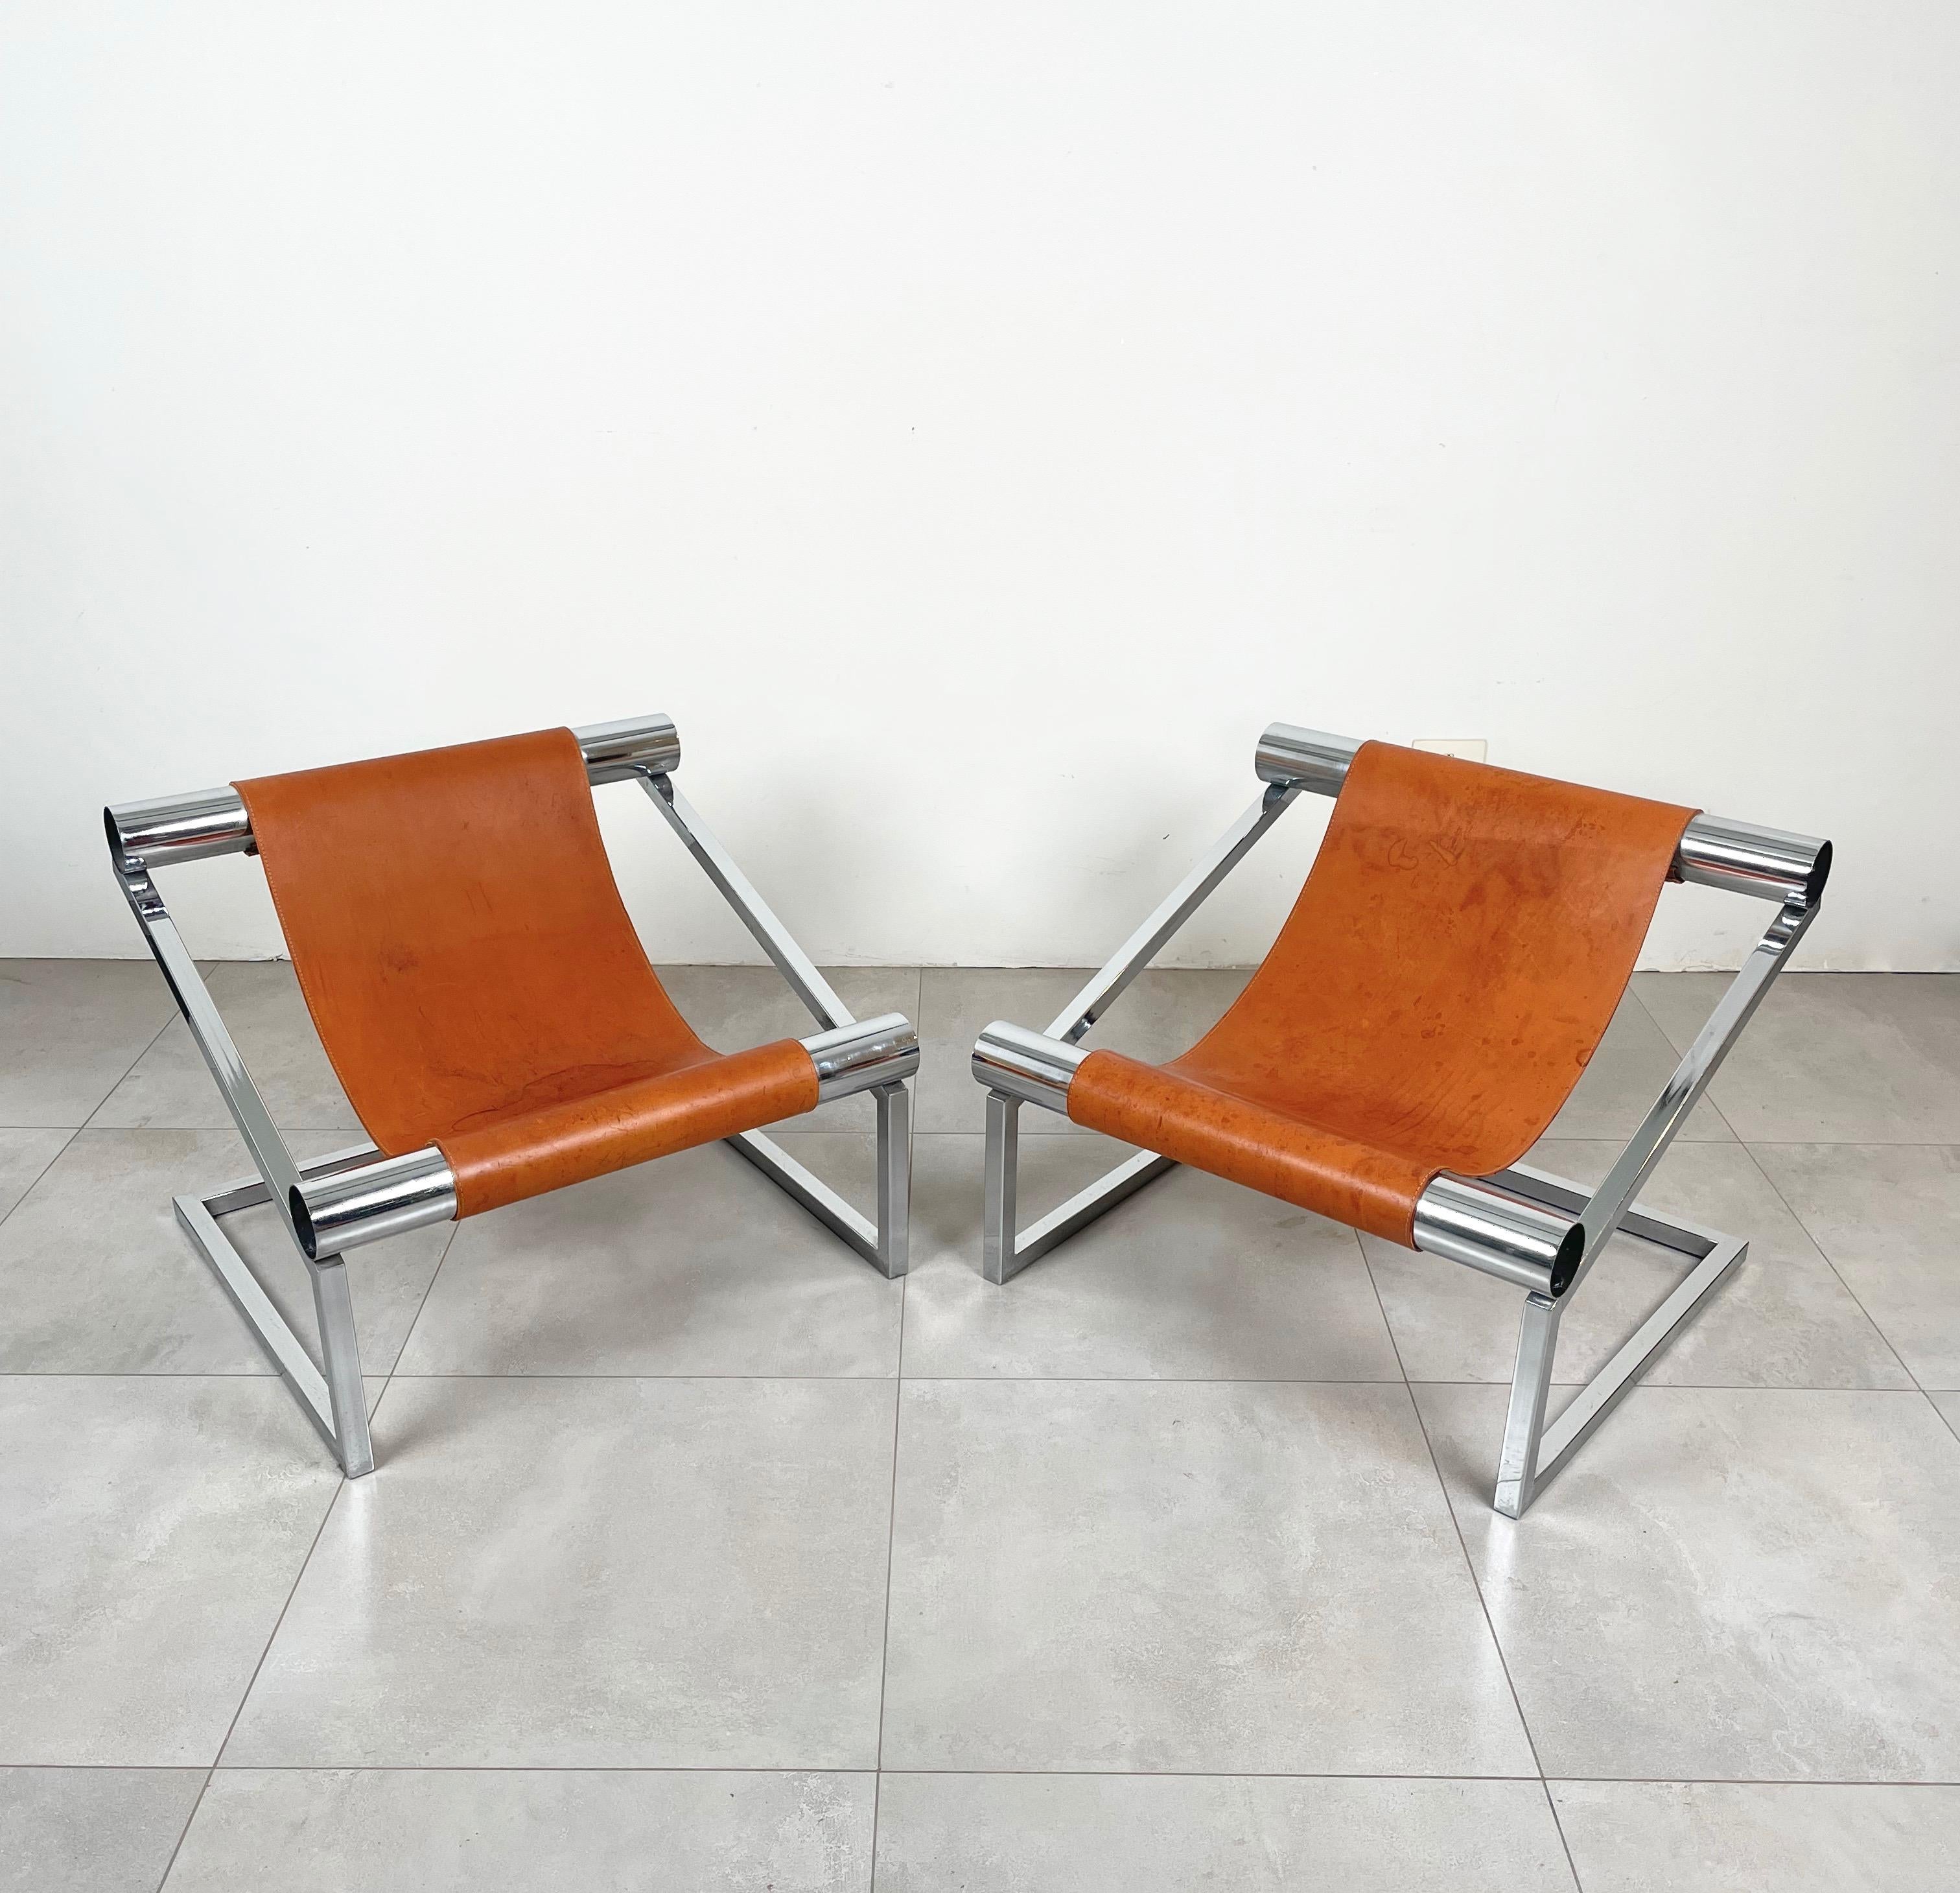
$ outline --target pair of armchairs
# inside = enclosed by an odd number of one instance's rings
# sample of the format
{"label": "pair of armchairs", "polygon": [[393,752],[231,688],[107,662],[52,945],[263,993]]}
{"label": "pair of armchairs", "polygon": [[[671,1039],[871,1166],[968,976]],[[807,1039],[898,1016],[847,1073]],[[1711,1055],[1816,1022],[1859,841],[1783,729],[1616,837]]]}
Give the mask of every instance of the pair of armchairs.
{"label": "pair of armchairs", "polygon": [[[1745,1241],[1655,1216],[1635,1196],[1815,915],[1830,864],[1830,843],[1446,757],[1273,725],[1256,751],[1262,792],[1218,843],[1043,1032],[1000,1021],[979,1035],[972,1070],[988,1092],[983,1270],[999,1284],[1178,1162],[1191,1165],[1523,1289],[1522,1332],[1494,1503],[1516,1518],[1745,1252]],[[673,783],[680,748],[672,722],[657,717],[317,769],[104,811],[116,877],[259,1171],[209,1197],[177,1197],[177,1214],[351,1478],[374,1466],[344,1255],[355,1247],[422,1225],[476,1214],[692,1146],[723,1139],[888,1277],[907,1267],[910,1079],[920,1060],[914,1028],[899,1014],[855,1020]],[[1519,1161],[1551,1123],[1604,1034],[1668,878],[1769,898],[1778,913],[1607,1178],[1591,1192]],[[234,852],[259,856],[310,1016],[370,1142],[301,1165],[275,1127],[154,885],[158,867]],[[681,1018],[645,958],[609,872],[590,791],[624,781],[644,790],[815,1017],[813,1034],[725,1054],[706,1047]],[[1201,901],[1303,792],[1336,798],[1327,834],[1293,913],[1240,998],[1198,1046],[1152,1066],[1079,1042]],[[1622,1232],[1671,1251],[1685,1266],[1682,1281],[1548,1429],[1545,1415],[1561,1315],[1612,1236]],[[1025,1231],[1016,1216],[1018,1113],[1031,1104],[1140,1146],[1138,1155]],[[763,1133],[826,1100],[867,1090],[877,1102],[877,1217],[867,1219]],[[218,1220],[259,1204],[277,1211],[305,1264],[316,1304],[320,1365],[276,1310]]]}

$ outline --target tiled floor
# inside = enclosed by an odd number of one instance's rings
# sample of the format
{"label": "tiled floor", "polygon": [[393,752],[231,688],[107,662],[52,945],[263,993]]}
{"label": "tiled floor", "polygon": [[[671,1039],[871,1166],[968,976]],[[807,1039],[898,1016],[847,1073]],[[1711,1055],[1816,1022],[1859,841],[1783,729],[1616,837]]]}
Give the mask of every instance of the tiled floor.
{"label": "tiled floor", "polygon": [[[1960,977],[1787,976],[1647,1193],[1665,1207],[1752,1236],[1748,1260],[1521,1524],[1488,1509],[1518,1293],[1188,1171],[1176,1172],[1001,1291],[977,1275],[981,1117],[965,1051],[991,1016],[1042,1025],[1072,988],[1062,972],[865,971],[838,976],[851,1005],[910,1013],[928,1048],[918,1092],[913,1273],[887,1284],[719,1147],[359,1252],[351,1265],[380,1470],[345,1484],[169,1216],[173,1190],[219,1184],[245,1167],[208,1081],[147,965],[11,963],[0,974],[0,1888],[65,1889],[820,1889],[1449,1888],[1449,1893],[1952,1888],[1960,1872]],[[1540,1160],[1589,1178],[1635,1124],[1720,984],[1701,976],[1642,976]],[[344,1143],[352,1120],[282,966],[224,965],[212,980],[274,1109],[307,1151]],[[1559,1379],[1581,1380],[1672,1278],[1631,1243],[1590,1279],[1567,1326]],[[671,984],[698,1027],[724,1044],[808,1028],[766,970],[679,969]],[[1196,1034],[1242,976],[1152,973],[1111,1016],[1107,1042],[1158,1055]],[[1023,1117],[1026,1215],[1080,1187],[1116,1148],[1032,1111]],[[849,1100],[788,1133],[803,1159],[869,1198],[869,1108]],[[269,1221],[233,1227],[302,1327],[307,1285]]]}

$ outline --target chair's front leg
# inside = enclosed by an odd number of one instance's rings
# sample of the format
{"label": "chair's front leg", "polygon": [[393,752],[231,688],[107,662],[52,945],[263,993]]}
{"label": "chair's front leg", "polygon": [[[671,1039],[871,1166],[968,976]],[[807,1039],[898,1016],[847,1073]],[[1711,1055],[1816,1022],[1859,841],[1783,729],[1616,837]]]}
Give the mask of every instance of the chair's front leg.
{"label": "chair's front leg", "polygon": [[1563,1303],[1535,1291],[1527,1295],[1521,1322],[1519,1344],[1494,1502],[1495,1510],[1514,1519],[1521,1517],[1532,1502],[1538,1477],[1540,1449]]}
{"label": "chair's front leg", "polygon": [[324,1372],[334,1428],[336,1449],[348,1478],[358,1478],[371,1471],[374,1464],[368,1420],[366,1403],[345,1263],[336,1256],[307,1264],[312,1281]]}
{"label": "chair's front leg", "polygon": [[983,1230],[983,1270],[985,1280],[997,1285],[1004,1283],[1017,1270],[1018,1125],[1020,1101],[989,1088],[986,1101],[985,1190]]}
{"label": "chair's front leg", "polygon": [[911,1128],[910,1092],[902,1082],[877,1087],[874,1092],[877,1108],[878,1261],[888,1280],[905,1275],[908,1269]]}

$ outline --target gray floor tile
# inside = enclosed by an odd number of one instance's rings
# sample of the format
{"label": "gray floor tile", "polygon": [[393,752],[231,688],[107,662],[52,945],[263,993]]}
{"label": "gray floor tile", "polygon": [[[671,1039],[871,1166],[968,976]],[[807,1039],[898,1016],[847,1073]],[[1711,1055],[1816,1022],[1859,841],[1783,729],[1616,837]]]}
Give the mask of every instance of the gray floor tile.
{"label": "gray floor tile", "polygon": [[155,964],[147,958],[139,961],[0,960],[0,1125],[13,1127],[76,1127],[85,1122],[174,1014],[173,1003]]}
{"label": "gray floor tile", "polygon": [[1023,1889],[1068,1889],[1069,1893],[1130,1893],[1141,1888],[1230,1888],[1236,1893],[1293,1893],[1293,1889],[1395,1887],[1399,1893],[1573,1893],[1573,1882],[1542,1786],[1537,1780],[1398,1780],[1195,1777],[898,1775],[884,1777],[880,1794],[877,1893],[1023,1893]]}
{"label": "gray floor tile", "polygon": [[[1738,1136],[1747,1142],[1960,1142],[1960,974],[1797,974],[1780,977],[1711,1085],[1709,1094]],[[1685,1050],[1731,977],[1729,974],[1638,974],[1634,989],[1677,1047]]]}
{"label": "gray floor tile", "polygon": [[864,1768],[876,1761],[895,1388],[865,1381],[416,1379],[396,1376],[377,1413],[377,1472],[349,1486],[311,1558],[224,1752],[227,1765]]}
{"label": "gray floor tile", "polygon": [[[773,966],[673,966],[659,968],[660,977],[676,1005],[698,1035],[717,1050],[731,1052],[784,1037],[801,1038],[822,1029]],[[856,1018],[869,1018],[888,1012],[900,1012],[919,1027],[920,975],[917,968],[845,967],[822,969],[834,989]],[[870,1128],[875,1122],[875,1103],[867,1093],[820,1105],[816,1111],[794,1121],[796,1129],[850,1130]]]}
{"label": "gray floor tile", "polygon": [[1960,1392],[1941,1391],[1928,1396],[1935,1409],[1946,1420],[1957,1437],[1960,1437]]}
{"label": "gray floor tile", "polygon": [[285,1385],[269,1378],[0,1377],[0,1759],[9,1764],[194,1767],[212,1762],[341,1480]]}
{"label": "gray floor tile", "polygon": [[[326,1127],[359,1133],[359,1123],[319,1042],[290,962],[225,961],[210,970],[206,983],[276,1125]],[[91,1121],[94,1127],[229,1127],[231,1120],[220,1093],[182,1019],[177,1017],[107,1098]]]}
{"label": "gray floor tile", "polygon": [[[1895,1355],[1744,1148],[1733,1144],[1676,1144],[1640,1197],[1662,1213],[1750,1238],[1750,1251],[1646,1377],[1650,1384],[1901,1388],[1913,1384]],[[1512,1374],[1523,1296],[1519,1289],[1443,1259],[1365,1236],[1363,1245],[1408,1376],[1417,1382],[1507,1381]],[[1685,1268],[1653,1244],[1618,1238],[1573,1295],[1561,1327],[1556,1378],[1569,1384],[1588,1379],[1681,1279]],[[1620,1149],[1613,1144],[1545,1140],[1532,1153],[1537,1165],[1589,1185],[1602,1178]]]}
{"label": "gray floor tile", "polygon": [[[0,1289],[8,1315],[0,1330],[0,1372],[66,1373],[271,1374],[269,1360],[176,1219],[171,1197],[180,1190],[210,1191],[252,1172],[243,1144],[231,1130],[88,1130],[80,1132],[0,1228]],[[447,1223],[358,1250],[347,1263],[364,1369],[387,1372],[400,1349],[452,1232]],[[310,1340],[317,1331],[310,1280],[281,1222],[269,1208],[237,1213],[223,1225],[296,1332]],[[303,1157],[345,1146],[345,1132],[294,1136]]]}
{"label": "gray floor tile", "polygon": [[545,1887],[609,1893],[660,1888],[691,1893],[863,1893],[870,1879],[874,1777],[868,1774],[685,1772],[240,1770],[226,1768],[214,1775],[169,1880],[169,1893],[220,1893],[275,1882],[288,1893],[530,1893]]}
{"label": "gray floor tile", "polygon": [[1960,1787],[1574,1781],[1551,1784],[1561,1826],[1586,1893],[1944,1893],[1960,1883]]}
{"label": "gray floor tile", "polygon": [[64,1149],[74,1133],[66,1130],[0,1130],[0,1219],[4,1219]]}
{"label": "gray floor tile", "polygon": [[1960,1149],[1952,1146],[1781,1145],[1757,1146],[1756,1158],[1922,1387],[1960,1389]]}
{"label": "gray floor tile", "polygon": [[[1398,1380],[1401,1372],[1354,1233],[1310,1213],[1190,1169],[1173,1171],[1001,1288],[987,1284],[979,1271],[982,1137],[926,1134],[916,1140],[912,1271],[905,1299],[905,1369],[912,1375]],[[1087,1135],[1026,1142],[1021,1146],[1023,1226],[1129,1154],[1127,1146]]]}
{"label": "gray floor tile", "polygon": [[[1638,998],[1630,991],[1621,1000],[1608,1029],[1572,1093],[1546,1134],[1561,1139],[1612,1139],[1624,1144],[1640,1126],[1679,1063],[1680,1054]],[[1734,1133],[1706,1097],[1694,1109],[1678,1136],[1686,1141],[1733,1141]]]}
{"label": "gray floor tile", "polygon": [[[1042,1030],[1087,981],[1090,969],[979,969],[928,967],[921,973],[921,1036],[924,1058],[917,1088],[918,1128],[923,1131],[982,1131],[985,1125],[985,1092],[972,1078],[970,1061],[975,1037],[988,1024],[1001,1018],[1036,1030]],[[1201,1037],[1242,990],[1249,974],[1242,970],[1195,970],[1151,969],[1142,974],[1084,1042],[1090,1047],[1106,1047],[1143,1060],[1160,1061],[1181,1054]],[[1029,1107],[1020,1114],[1023,1136],[1075,1131],[1065,1117]]]}
{"label": "gray floor tile", "polygon": [[903,1387],[883,1751],[889,1769],[1531,1774],[1535,1767],[1405,1388],[1365,1385],[910,1381]]}
{"label": "gray floor tile", "polygon": [[0,1893],[155,1893],[206,1777],[202,1769],[0,1768]]}
{"label": "gray floor tile", "polygon": [[1488,1503],[1506,1401],[1500,1388],[1417,1388],[1418,1401],[1542,1762],[1548,1775],[1659,1779],[1952,1780],[1960,1768],[1960,1446],[1918,1394],[1637,1388],[1520,1522],[1497,1518]]}
{"label": "gray floor tile", "polygon": [[[406,1373],[880,1375],[897,1371],[902,1284],[885,1280],[733,1151],[718,1145],[684,1152],[461,1222],[402,1362]],[[785,1149],[868,1210],[876,1158],[873,1139],[863,1134],[819,1133],[784,1139]]]}

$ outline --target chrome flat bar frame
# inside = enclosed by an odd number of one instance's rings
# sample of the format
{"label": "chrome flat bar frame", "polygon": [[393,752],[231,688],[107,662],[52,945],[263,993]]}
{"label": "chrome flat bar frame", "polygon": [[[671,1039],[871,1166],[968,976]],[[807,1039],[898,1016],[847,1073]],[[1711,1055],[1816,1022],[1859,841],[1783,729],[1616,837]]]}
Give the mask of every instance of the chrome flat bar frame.
{"label": "chrome flat bar frame", "polygon": [[[726,1140],[794,1200],[891,1280],[908,1272],[912,1117],[909,1086],[903,1082],[876,1086],[877,1221],[875,1227],[771,1139],[755,1131]],[[638,777],[642,789],[814,1018],[828,1029],[857,1024],[853,1015],[667,773],[646,773]]]}
{"label": "chrome flat bar frame", "polygon": [[326,1382],[291,1328],[288,1326],[243,1258],[221,1230],[207,1200],[187,1193],[173,1198],[177,1220],[204,1258],[330,1448],[339,1452]]}
{"label": "chrome flat bar frame", "polygon": [[[1529,1202],[1578,1218],[1583,1238],[1580,1260],[1560,1295],[1532,1289],[1526,1296],[1494,1502],[1498,1512],[1517,1519],[1747,1254],[1747,1241],[1662,1216],[1634,1200],[1816,915],[1831,864],[1830,843],[1698,815],[1689,822],[1672,867],[1677,878],[1780,903],[1780,910],[1605,1178],[1593,1190],[1522,1163],[1484,1179]],[[1300,792],[1338,796],[1359,744],[1354,740],[1275,723],[1262,737],[1254,766],[1268,789],[1047,1028],[1046,1037],[1075,1044]],[[1155,1152],[1141,1152],[1017,1235],[1019,1111],[1026,1100],[1065,1112],[1068,1073],[1043,1071],[1026,1098],[988,1086],[982,1273],[999,1285],[1174,1165]],[[1552,1423],[1545,1420],[1559,1327],[1566,1308],[1617,1232],[1667,1249],[1690,1265],[1682,1281],[1640,1325]],[[1021,1076],[1004,1065],[996,1075],[1020,1086]]]}
{"label": "chrome flat bar frame", "polygon": [[[262,1178],[253,1177],[226,1186],[199,1200],[213,1216],[221,1216],[243,1209],[264,1206],[272,1200],[272,1193]],[[364,1142],[300,1167],[301,1178],[310,1181],[354,1168],[381,1154],[372,1142]]]}
{"label": "chrome flat bar frame", "polygon": [[[990,1088],[987,1098],[983,1272],[988,1282],[1000,1285],[1176,1165],[1172,1160],[1147,1152],[1125,1161],[1023,1232],[1017,1233],[1019,1100]],[[1285,782],[1266,787],[1046,1028],[1045,1036],[1070,1045],[1077,1044],[1297,798],[1302,785]]]}
{"label": "chrome flat bar frame", "polygon": [[1568,1463],[1578,1448],[1698,1312],[1706,1299],[1747,1255],[1749,1244],[1745,1238],[1725,1238],[1714,1244],[1549,1425],[1542,1429],[1532,1487],[1535,1496]]}
{"label": "chrome flat bar frame", "polygon": [[[1526,1505],[1569,1462],[1578,1448],[1699,1311],[1704,1300],[1748,1255],[1748,1240],[1669,1218],[1636,1203],[1622,1214],[1618,1232],[1671,1251],[1691,1264],[1686,1274],[1552,1421],[1541,1420]],[[1571,1213],[1582,1212],[1594,1193],[1580,1184],[1532,1166],[1518,1165],[1492,1178],[1518,1193]],[[1497,1509],[1501,1512],[1519,1499],[1519,1471],[1500,1471]],[[1530,1309],[1529,1297],[1525,1325],[1531,1331],[1548,1327],[1554,1344],[1559,1309],[1548,1324],[1542,1312]],[[1535,1337],[1527,1351],[1535,1363],[1542,1346]]]}
{"label": "chrome flat bar frame", "polygon": [[983,1276],[991,1284],[1001,1285],[1147,1185],[1177,1167],[1173,1160],[1148,1151],[1138,1152],[1017,1235],[1019,1112],[1023,1101],[990,1090],[987,1095],[983,1228]]}
{"label": "chrome flat bar frame", "polygon": [[[1595,1190],[1519,1165],[1502,1174],[1510,1187],[1580,1217],[1585,1246],[1564,1296],[1526,1295],[1493,1503],[1500,1514],[1519,1519],[1538,1494],[1747,1253],[1748,1241],[1658,1216],[1634,1201],[1815,918],[1818,901],[1793,899],[1783,906],[1730,983],[1641,1123]],[[1694,1264],[1686,1279],[1628,1339],[1548,1430],[1546,1417],[1559,1328],[1565,1311],[1615,1233],[1623,1232],[1685,1255]]]}
{"label": "chrome flat bar frame", "polygon": [[1246,811],[1048,1027],[1045,1035],[1071,1045],[1078,1042],[1276,821],[1301,792],[1297,783],[1270,786]]}
{"label": "chrome flat bar frame", "polygon": [[908,1226],[910,1099],[904,1084],[893,1084],[874,1088],[877,1111],[879,1216],[876,1223],[867,1219],[775,1141],[761,1132],[743,1132],[727,1139],[728,1144],[812,1216],[889,1280],[903,1276],[908,1266]]}
{"label": "chrome flat bar frame", "polygon": [[855,1023],[848,1009],[668,776],[663,774],[640,778],[646,793],[813,1015],[828,1029]]}
{"label": "chrome flat bar frame", "polygon": [[[307,1257],[293,1222],[291,1197],[303,1174],[326,1174],[360,1161],[368,1152],[341,1152],[304,1169],[296,1164],[142,860],[116,854],[118,880],[198,1047],[260,1173],[258,1180],[229,1186],[208,1200],[186,1195],[174,1199],[177,1218],[351,1479],[365,1475],[374,1465],[359,1354],[344,1260],[339,1254]],[[323,1369],[316,1367],[243,1259],[219,1229],[217,1216],[262,1203],[275,1209],[307,1273],[314,1301]]]}
{"label": "chrome flat bar frame", "polygon": [[[1717,1232],[1669,1221],[1636,1202],[1621,1215],[1619,1232],[1700,1260],[1726,1238]],[[1594,1193],[1580,1184],[1521,1162],[1493,1174],[1488,1179],[1533,1201],[1581,1218]]]}

